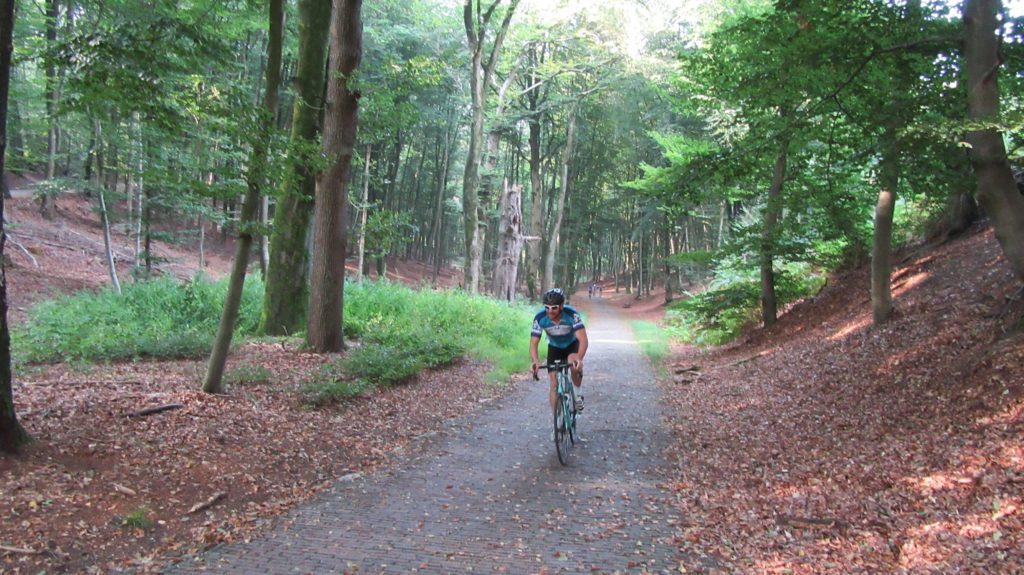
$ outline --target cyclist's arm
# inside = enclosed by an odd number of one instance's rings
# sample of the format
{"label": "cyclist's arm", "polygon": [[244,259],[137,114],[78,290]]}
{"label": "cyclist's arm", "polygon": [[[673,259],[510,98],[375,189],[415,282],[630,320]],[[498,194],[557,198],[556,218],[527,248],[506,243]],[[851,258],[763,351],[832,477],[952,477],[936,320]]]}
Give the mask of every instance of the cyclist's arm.
{"label": "cyclist's arm", "polygon": [[538,352],[538,348],[541,337],[537,336],[531,336],[530,345],[530,352],[532,363],[532,367],[534,371],[536,371],[536,367],[540,364]]}
{"label": "cyclist's arm", "polygon": [[577,353],[578,360],[581,362],[585,356],[588,348],[588,339],[587,334],[585,328],[581,328],[575,332],[579,345]]}

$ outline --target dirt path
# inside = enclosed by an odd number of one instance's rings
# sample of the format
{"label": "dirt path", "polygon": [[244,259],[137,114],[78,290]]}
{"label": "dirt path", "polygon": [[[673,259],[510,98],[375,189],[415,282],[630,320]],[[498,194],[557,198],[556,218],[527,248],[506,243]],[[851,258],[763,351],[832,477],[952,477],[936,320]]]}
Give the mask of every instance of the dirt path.
{"label": "dirt path", "polygon": [[168,572],[185,573],[192,569],[216,573],[678,573],[681,560],[673,540],[680,518],[675,515],[672,494],[659,488],[662,450],[670,439],[651,412],[659,409],[658,393],[651,371],[627,323],[610,308],[595,302],[587,324],[591,343],[585,384],[587,407],[580,424],[584,442],[575,447],[568,467],[560,466],[549,438],[550,423],[543,384],[520,385],[511,395],[423,442],[388,470],[370,476],[339,481],[329,493],[295,512],[259,541],[217,548],[198,558],[186,560]]}

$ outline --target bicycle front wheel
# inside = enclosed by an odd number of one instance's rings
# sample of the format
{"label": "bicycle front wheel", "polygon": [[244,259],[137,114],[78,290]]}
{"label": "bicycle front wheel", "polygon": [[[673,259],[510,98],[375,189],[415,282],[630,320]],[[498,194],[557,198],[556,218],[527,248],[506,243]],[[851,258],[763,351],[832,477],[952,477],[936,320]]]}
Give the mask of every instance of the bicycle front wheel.
{"label": "bicycle front wheel", "polygon": [[555,446],[559,461],[563,465],[567,465],[570,440],[568,406],[566,403],[567,398],[563,395],[559,395],[557,401],[554,411],[554,424]]}

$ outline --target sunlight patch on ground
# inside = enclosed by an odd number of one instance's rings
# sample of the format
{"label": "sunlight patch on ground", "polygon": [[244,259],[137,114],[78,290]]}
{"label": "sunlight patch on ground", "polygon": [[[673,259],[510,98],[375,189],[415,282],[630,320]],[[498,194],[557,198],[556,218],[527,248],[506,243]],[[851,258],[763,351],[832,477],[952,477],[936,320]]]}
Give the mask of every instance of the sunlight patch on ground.
{"label": "sunlight patch on ground", "polygon": [[892,293],[893,297],[897,297],[902,295],[909,290],[919,286],[930,277],[930,273],[926,272],[921,272],[906,278],[893,288]]}
{"label": "sunlight patch on ground", "polygon": [[828,337],[828,340],[834,342],[846,338],[854,333],[862,330],[869,326],[872,320],[869,316],[865,316],[858,320],[852,321],[839,328],[835,333]]}
{"label": "sunlight patch on ground", "polygon": [[631,340],[607,339],[601,339],[589,338],[588,341],[593,344],[594,343],[602,343],[622,345],[638,345],[643,342],[647,342],[647,340],[641,340],[637,341]]}

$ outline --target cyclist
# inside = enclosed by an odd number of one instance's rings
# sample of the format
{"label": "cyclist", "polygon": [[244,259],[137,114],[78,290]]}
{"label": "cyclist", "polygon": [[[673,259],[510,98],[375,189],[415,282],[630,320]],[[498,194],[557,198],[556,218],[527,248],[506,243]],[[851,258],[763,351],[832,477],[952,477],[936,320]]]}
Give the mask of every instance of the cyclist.
{"label": "cyclist", "polygon": [[[575,309],[565,305],[565,295],[562,289],[554,288],[547,291],[543,296],[544,309],[537,313],[534,319],[531,333],[530,350],[532,362],[532,372],[535,377],[540,365],[538,350],[542,332],[547,334],[548,347],[547,354],[547,363],[560,360],[572,365],[571,374],[573,382],[577,389],[577,411],[583,411],[584,401],[581,391],[583,368],[583,362],[588,346],[587,334],[581,317]],[[556,372],[548,368],[550,384],[549,399],[552,410],[554,410],[557,398],[556,389]]]}

